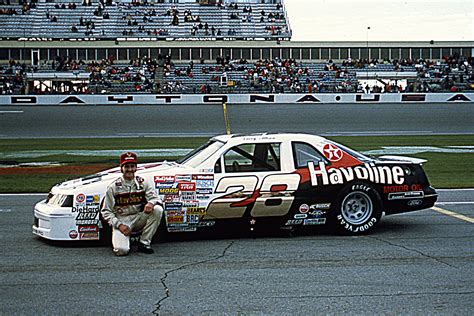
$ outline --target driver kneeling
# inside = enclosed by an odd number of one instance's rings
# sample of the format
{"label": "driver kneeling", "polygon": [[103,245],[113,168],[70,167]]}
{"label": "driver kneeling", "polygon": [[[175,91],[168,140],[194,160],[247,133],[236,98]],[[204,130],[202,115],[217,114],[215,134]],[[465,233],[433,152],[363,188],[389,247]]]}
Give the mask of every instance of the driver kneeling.
{"label": "driver kneeling", "polygon": [[112,227],[112,242],[114,252],[119,256],[127,255],[130,250],[130,235],[134,232],[142,230],[138,250],[141,252],[149,254],[153,253],[151,246],[151,241],[159,226],[163,212],[162,202],[156,194],[155,189],[140,177],[135,175],[137,168],[138,159],[136,153],[128,152],[120,155],[120,163],[122,176],[115,180],[108,186],[103,206],[101,210],[102,216]]}

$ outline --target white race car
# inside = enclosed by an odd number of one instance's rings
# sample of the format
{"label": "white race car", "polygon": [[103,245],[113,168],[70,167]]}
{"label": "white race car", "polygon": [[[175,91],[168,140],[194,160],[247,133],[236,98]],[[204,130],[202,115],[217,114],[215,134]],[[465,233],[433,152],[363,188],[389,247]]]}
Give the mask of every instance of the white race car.
{"label": "white race car", "polygon": [[[430,185],[422,167],[423,160],[405,157],[388,157],[370,158],[339,144],[321,137],[305,134],[264,134],[216,136],[178,161],[140,164],[136,173],[155,187],[157,194],[164,200],[164,224],[168,232],[191,232],[226,225],[236,228],[238,224],[251,229],[258,227],[297,228],[301,226],[318,226],[329,224],[341,231],[356,234],[371,231],[380,220],[383,212],[387,215],[432,207],[437,199],[437,192]],[[119,166],[87,177],[61,183],[52,188],[47,199],[35,204],[33,234],[51,240],[98,240],[105,228],[100,215],[100,207],[108,184],[121,175]]]}

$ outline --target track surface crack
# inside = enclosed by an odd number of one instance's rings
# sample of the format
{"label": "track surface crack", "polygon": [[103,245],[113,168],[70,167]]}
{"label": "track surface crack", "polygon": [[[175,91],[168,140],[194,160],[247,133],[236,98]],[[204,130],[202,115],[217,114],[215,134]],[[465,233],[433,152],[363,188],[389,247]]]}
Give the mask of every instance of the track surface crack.
{"label": "track surface crack", "polygon": [[182,265],[176,268],[166,271],[160,281],[164,288],[165,292],[165,296],[160,299],[156,304],[155,310],[153,312],[154,315],[159,315],[161,307],[162,307],[164,301],[170,297],[170,290],[166,283],[166,280],[169,275],[174,272],[184,269],[188,267],[197,265],[210,262],[224,257],[229,249],[234,243],[234,241],[231,241],[225,248],[222,252],[222,253],[214,257],[204,260],[202,260],[185,264]]}
{"label": "track surface crack", "polygon": [[444,265],[457,269],[457,267],[445,262],[438,258],[433,256],[428,255],[419,250],[402,245],[397,244],[392,242],[378,237],[372,236],[367,236],[370,238],[386,243],[392,246],[404,249],[413,252],[417,253],[424,257],[434,260]]}

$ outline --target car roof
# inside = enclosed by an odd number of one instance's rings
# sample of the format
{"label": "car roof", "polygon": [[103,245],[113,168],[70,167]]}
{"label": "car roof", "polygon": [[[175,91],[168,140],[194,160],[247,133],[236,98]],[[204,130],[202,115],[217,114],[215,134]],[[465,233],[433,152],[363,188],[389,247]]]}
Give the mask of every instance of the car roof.
{"label": "car roof", "polygon": [[251,133],[247,134],[241,134],[217,135],[211,139],[226,143],[237,143],[250,141],[255,142],[268,142],[297,141],[306,141],[314,143],[324,143],[328,141],[328,140],[320,136],[310,134],[298,133]]}

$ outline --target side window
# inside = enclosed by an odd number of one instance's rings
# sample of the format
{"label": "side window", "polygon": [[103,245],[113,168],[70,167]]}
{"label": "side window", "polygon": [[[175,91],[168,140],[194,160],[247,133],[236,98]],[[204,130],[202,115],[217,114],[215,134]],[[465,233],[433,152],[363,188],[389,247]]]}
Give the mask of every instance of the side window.
{"label": "side window", "polygon": [[225,172],[229,173],[236,172],[255,172],[276,171],[280,170],[280,143],[259,143],[257,144],[245,144],[233,147],[224,154],[224,164]]}
{"label": "side window", "polygon": [[312,162],[316,165],[321,161],[325,161],[324,157],[313,147],[307,143],[297,142],[293,142],[293,151],[295,166],[295,168],[302,168],[307,166],[308,162]]}
{"label": "side window", "polygon": [[216,173],[220,173],[222,172],[221,163],[221,159],[219,158],[215,164],[214,168],[214,172]]}

